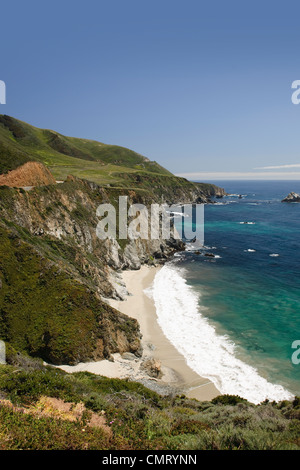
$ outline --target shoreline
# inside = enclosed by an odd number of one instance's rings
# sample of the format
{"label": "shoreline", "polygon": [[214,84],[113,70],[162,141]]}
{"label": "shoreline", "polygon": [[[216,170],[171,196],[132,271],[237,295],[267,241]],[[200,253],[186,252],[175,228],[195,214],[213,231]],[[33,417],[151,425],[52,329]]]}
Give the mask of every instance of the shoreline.
{"label": "shoreline", "polygon": [[[160,393],[166,394],[174,392],[178,394],[184,394],[188,397],[197,399],[201,401],[208,401],[221,394],[211,381],[200,376],[188,366],[183,355],[178,352],[171,342],[167,339],[157,321],[156,309],[153,301],[144,291],[152,286],[156,274],[162,267],[151,267],[144,265],[138,270],[131,270],[123,271],[120,277],[125,285],[129,295],[126,295],[125,300],[119,300],[107,299],[110,305],[114,308],[138,321],[142,337],[141,341],[143,349],[142,357],[138,358],[128,353],[113,355],[114,361],[103,360],[95,362],[81,363],[75,366],[58,366],[67,372],[87,371],[112,378],[129,378],[138,381]],[[148,360],[153,361],[162,374],[162,378],[155,378],[149,375],[142,365]]]}

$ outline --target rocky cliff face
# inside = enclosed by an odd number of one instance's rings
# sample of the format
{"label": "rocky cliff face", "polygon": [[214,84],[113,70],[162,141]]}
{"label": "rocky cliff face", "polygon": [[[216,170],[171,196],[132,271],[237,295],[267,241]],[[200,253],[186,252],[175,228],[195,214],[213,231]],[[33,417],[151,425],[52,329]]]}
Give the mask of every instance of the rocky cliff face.
{"label": "rocky cliff face", "polygon": [[[34,188],[30,191],[0,187],[0,322],[1,338],[13,345],[17,349],[41,357],[45,360],[57,364],[109,358],[112,353],[129,351],[135,354],[141,354],[139,326],[136,321],[125,316],[112,308],[105,302],[105,298],[122,298],[127,292],[116,271],[127,268],[138,269],[142,263],[152,263],[164,259],[181,246],[160,241],[134,241],[100,240],[96,234],[97,220],[96,212],[98,205],[104,202],[116,203],[118,194],[113,191],[109,192],[93,183],[70,178],[67,183]],[[128,191],[128,198],[133,202],[136,196]]]}
{"label": "rocky cliff face", "polygon": [[150,204],[154,202],[163,203],[170,205],[175,204],[200,203],[209,203],[211,197],[222,197],[227,194],[225,190],[213,184],[191,182],[183,178],[172,175],[147,174],[142,172],[137,174],[130,174],[120,173],[118,174],[125,186],[129,186],[133,188],[141,188],[145,191],[142,197],[143,201]]}
{"label": "rocky cliff face", "polygon": [[[98,205],[109,202],[118,210],[119,194],[127,195],[129,204],[154,202],[147,193],[127,189],[104,188],[92,182],[70,177],[65,183],[36,187],[29,191],[0,186],[0,228],[1,232],[0,279],[0,324],[3,339],[11,343],[15,348],[43,358],[57,364],[66,363],[73,364],[77,362],[111,357],[111,353],[128,351],[141,354],[139,326],[136,321],[111,308],[106,302],[106,298],[123,298],[127,291],[117,272],[122,269],[139,269],[142,263],[155,264],[163,262],[175,252],[183,248],[182,242],[174,239],[166,240],[139,240],[98,239],[96,230],[99,220],[96,214]],[[179,193],[180,200],[184,193]],[[161,201],[160,195],[156,201]]]}
{"label": "rocky cliff face", "polygon": [[[70,177],[66,183],[62,184],[35,188],[30,191],[4,189],[0,190],[0,216],[27,230],[33,238],[34,243],[42,244],[44,250],[70,274],[83,282],[87,283],[101,295],[105,297],[114,297],[119,296],[111,281],[115,270],[128,268],[137,270],[143,264],[163,260],[182,247],[181,242],[160,240],[100,240],[97,236],[96,231],[98,220],[96,214],[97,208],[100,204],[110,202],[117,207],[119,192],[114,190],[104,189],[96,184]],[[122,190],[122,194],[128,195],[128,203],[141,203],[142,199],[134,191]]]}
{"label": "rocky cliff face", "polygon": [[[195,202],[206,203],[213,196],[226,194],[223,190],[212,185],[193,183],[173,175],[155,162],[150,162],[145,158],[128,149],[87,140],[70,138],[53,131],[38,129],[8,116],[0,116],[0,211],[0,337],[15,348],[57,364],[84,361],[91,359],[110,358],[112,353],[129,351],[140,355],[140,339],[139,326],[136,321],[111,308],[107,302],[107,298],[123,298],[127,289],[121,282],[119,271],[126,268],[139,269],[143,263],[154,264],[163,262],[177,250],[183,249],[182,241],[173,239],[102,239],[97,236],[97,209],[100,204],[109,203],[114,206],[119,224],[119,195],[127,196],[129,205],[136,203],[148,206],[153,203],[180,204]],[[67,181],[57,185],[48,168],[39,162],[50,165],[57,179]],[[66,171],[71,171],[92,181],[67,176]]]}

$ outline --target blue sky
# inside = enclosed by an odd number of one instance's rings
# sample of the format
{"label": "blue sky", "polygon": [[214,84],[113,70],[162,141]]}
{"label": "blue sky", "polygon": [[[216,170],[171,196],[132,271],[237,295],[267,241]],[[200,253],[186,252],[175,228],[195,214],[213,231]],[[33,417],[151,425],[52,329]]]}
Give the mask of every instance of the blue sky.
{"label": "blue sky", "polygon": [[6,105],[0,104],[0,113],[10,115],[39,127],[54,129],[66,135],[88,138],[128,147],[158,162],[176,174],[182,174],[191,179],[213,180],[220,179],[300,179],[300,106],[292,103],[292,82],[300,78],[300,30],[299,26],[300,4],[295,1],[225,1],[163,0],[55,1],[16,1],[1,4],[1,47],[0,80],[5,81],[7,90]]}

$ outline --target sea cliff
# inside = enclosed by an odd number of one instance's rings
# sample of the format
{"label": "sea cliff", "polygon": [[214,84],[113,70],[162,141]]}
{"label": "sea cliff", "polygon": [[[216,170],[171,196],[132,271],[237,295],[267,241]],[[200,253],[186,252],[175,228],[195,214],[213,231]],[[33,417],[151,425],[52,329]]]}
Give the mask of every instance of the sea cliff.
{"label": "sea cliff", "polygon": [[[118,181],[119,186],[100,181],[98,173],[93,180],[71,175],[62,180],[55,179],[63,176],[56,168],[56,178],[51,175],[54,163],[60,168],[70,158],[92,179],[94,175],[88,166],[95,154],[95,145],[90,145],[88,154],[78,150],[84,146],[80,139],[72,139],[53,133],[39,130],[17,120],[6,116],[0,118],[0,136],[1,164],[5,172],[0,175],[0,251],[0,282],[1,336],[15,351],[36,356],[55,364],[75,364],[81,361],[111,358],[112,354],[128,352],[141,355],[141,337],[138,322],[108,306],[107,299],[122,299],[128,294],[118,272],[125,269],[139,269],[143,264],[156,265],[164,262],[177,251],[183,249],[182,241],[173,239],[141,240],[99,239],[96,232],[97,222],[97,208],[100,204],[109,203],[117,209],[119,196],[127,196],[128,204],[174,203],[199,202],[208,203],[212,196],[225,194],[224,190],[213,185],[201,185],[176,177],[158,165],[126,149],[107,148],[111,155],[109,165],[111,174],[114,169],[114,183]],[[34,161],[21,161],[30,148],[33,154]],[[38,160],[46,151],[52,166]],[[11,156],[15,151],[20,160],[16,169]],[[93,163],[104,168],[104,153],[101,160]],[[128,165],[128,172],[120,173],[124,165]],[[136,170],[137,161],[143,166]]]}

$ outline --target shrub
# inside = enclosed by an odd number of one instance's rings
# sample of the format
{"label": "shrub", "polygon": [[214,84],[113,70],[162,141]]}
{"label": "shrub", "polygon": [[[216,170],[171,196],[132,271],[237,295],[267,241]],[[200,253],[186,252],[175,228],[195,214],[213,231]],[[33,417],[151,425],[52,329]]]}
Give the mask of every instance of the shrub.
{"label": "shrub", "polygon": [[221,395],[214,398],[212,401],[213,404],[232,405],[236,405],[239,403],[248,403],[248,401],[247,400],[242,398],[239,396],[235,395],[231,395],[225,394],[226,395]]}

